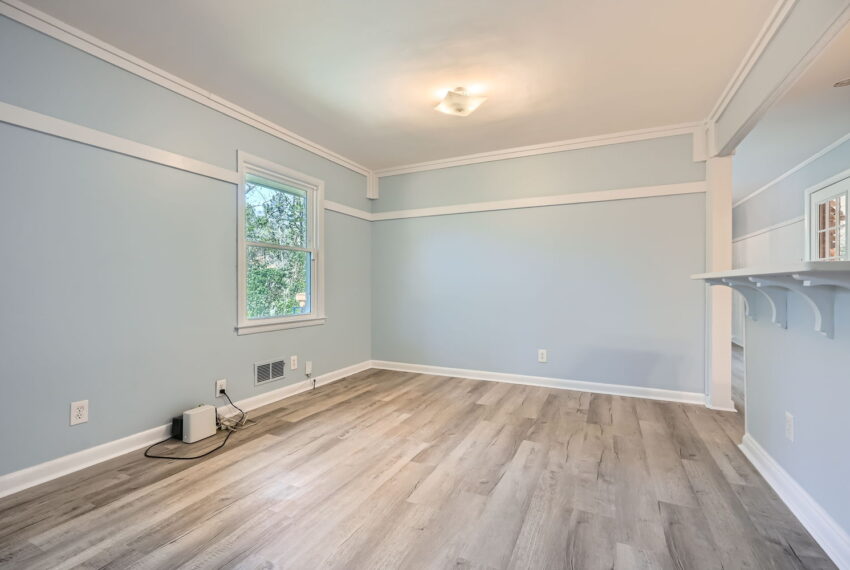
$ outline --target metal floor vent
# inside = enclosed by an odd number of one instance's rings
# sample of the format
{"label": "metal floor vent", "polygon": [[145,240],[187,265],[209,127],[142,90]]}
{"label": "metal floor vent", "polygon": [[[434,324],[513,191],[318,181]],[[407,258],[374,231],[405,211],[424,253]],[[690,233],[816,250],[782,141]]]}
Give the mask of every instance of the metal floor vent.
{"label": "metal floor vent", "polygon": [[254,363],[255,379],[255,384],[260,384],[281,379],[284,378],[285,363],[285,359],[282,358],[266,362],[258,363]]}

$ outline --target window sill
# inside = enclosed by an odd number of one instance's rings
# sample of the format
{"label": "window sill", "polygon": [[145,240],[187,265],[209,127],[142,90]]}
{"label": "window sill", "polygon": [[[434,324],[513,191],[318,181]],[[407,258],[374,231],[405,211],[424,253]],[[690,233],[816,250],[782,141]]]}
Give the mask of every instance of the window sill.
{"label": "window sill", "polygon": [[318,317],[313,317],[289,320],[284,322],[264,323],[249,324],[236,327],[236,331],[237,335],[243,335],[304,327],[321,325],[325,324],[327,318],[323,316]]}

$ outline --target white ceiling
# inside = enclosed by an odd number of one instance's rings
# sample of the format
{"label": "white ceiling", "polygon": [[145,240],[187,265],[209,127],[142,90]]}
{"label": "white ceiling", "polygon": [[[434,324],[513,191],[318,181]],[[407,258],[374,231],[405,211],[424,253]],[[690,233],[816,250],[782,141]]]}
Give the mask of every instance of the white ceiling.
{"label": "white ceiling", "polygon": [[734,196],[737,201],[760,188],[850,132],[850,87],[834,88],[833,83],[850,77],[850,25],[833,40],[797,82],[765,115],[737,148],[734,160]]}
{"label": "white ceiling", "polygon": [[[704,120],[766,20],[777,0],[534,0],[432,0],[419,2],[392,0],[180,0],[27,0],[32,6],[373,169],[578,137]],[[445,116],[434,111],[438,89],[474,85],[485,87],[490,99],[471,117]]]}

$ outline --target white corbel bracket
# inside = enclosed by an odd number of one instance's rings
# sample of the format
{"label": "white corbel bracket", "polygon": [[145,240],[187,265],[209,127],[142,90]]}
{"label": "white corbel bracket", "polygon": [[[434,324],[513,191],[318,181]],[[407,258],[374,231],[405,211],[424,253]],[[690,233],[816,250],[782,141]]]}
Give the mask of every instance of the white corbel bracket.
{"label": "white corbel bracket", "polygon": [[[747,300],[748,312],[750,311],[749,306],[752,302],[746,295],[753,295],[757,292],[766,298],[771,308],[771,321],[780,328],[787,328],[787,294],[785,290],[772,287],[761,287],[749,279],[743,278],[724,278],[723,281],[733,288],[742,293]],[[748,290],[748,294],[743,292]]]}
{"label": "white corbel bracket", "polygon": [[725,285],[739,292],[745,300],[746,313],[746,317],[754,321],[758,320],[755,310],[755,298],[758,293],[753,283],[741,283],[733,279],[722,279],[706,280],[710,285]]}
{"label": "white corbel bracket", "polygon": [[791,276],[774,275],[769,277],[753,276],[749,278],[761,289],[774,288],[780,288],[796,292],[801,295],[814,312],[814,329],[828,338],[834,338],[834,290],[832,286],[826,285],[807,285],[801,280],[799,275]]}

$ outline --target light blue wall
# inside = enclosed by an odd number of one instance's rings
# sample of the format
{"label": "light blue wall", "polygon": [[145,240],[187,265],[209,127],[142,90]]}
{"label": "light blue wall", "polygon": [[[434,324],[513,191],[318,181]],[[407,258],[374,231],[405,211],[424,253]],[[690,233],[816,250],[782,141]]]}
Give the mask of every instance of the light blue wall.
{"label": "light blue wall", "polygon": [[[257,389],[251,379],[253,362],[297,354],[302,362],[313,360],[315,376],[371,358],[370,223],[332,212],[326,214],[327,325],[242,336],[234,334],[236,314],[236,186],[0,123],[0,170],[4,176],[0,217],[0,381],[8,405],[1,417],[0,470],[3,474],[166,423],[174,415],[198,403],[214,403],[213,380],[224,377],[235,400],[304,379],[303,366],[284,380]],[[327,198],[355,206],[366,207],[364,177],[188,100],[0,16],[0,100],[233,169],[238,148],[326,181]],[[90,422],[68,427],[70,401],[90,400]]]}
{"label": "light blue wall", "polygon": [[607,190],[705,180],[705,164],[692,161],[691,135],[676,136],[497,161],[380,178],[380,199],[374,205],[374,211],[379,212],[497,200]]}
{"label": "light blue wall", "polygon": [[850,141],[847,141],[821,157],[747,201],[733,209],[733,237],[739,237],[800,216],[804,215],[805,190],[841,172],[850,169]]}
{"label": "light blue wall", "polygon": [[[847,438],[850,427],[846,405],[850,398],[850,292],[839,290],[836,299],[836,330],[834,339],[828,339],[814,331],[812,311],[799,295],[788,294],[788,330],[775,327],[765,315],[770,314],[766,301],[758,300],[756,311],[759,321],[747,320],[746,337],[747,358],[746,363],[746,420],[749,433],[846,531],[850,532],[850,456],[847,452]],[[795,439],[793,443],[785,440],[785,411],[794,415]]]}
{"label": "light blue wall", "polygon": [[[704,194],[476,213],[376,222],[373,231],[373,353],[374,359],[698,392],[703,392],[704,287],[688,277],[704,270],[705,234]],[[673,137],[668,140],[633,143],[562,153],[518,168],[533,181],[527,183],[510,168],[526,158],[392,177],[389,188],[382,183],[381,209],[477,201],[496,193],[492,199],[703,180],[704,167],[691,161],[690,137]],[[536,349],[549,349],[549,364],[537,364]]]}
{"label": "light blue wall", "polygon": [[850,0],[797,0],[781,27],[768,44],[759,59],[749,72],[716,124],[716,133],[718,148],[722,149],[751,119],[759,108],[802,60],[820,39],[844,9],[850,4]]}

